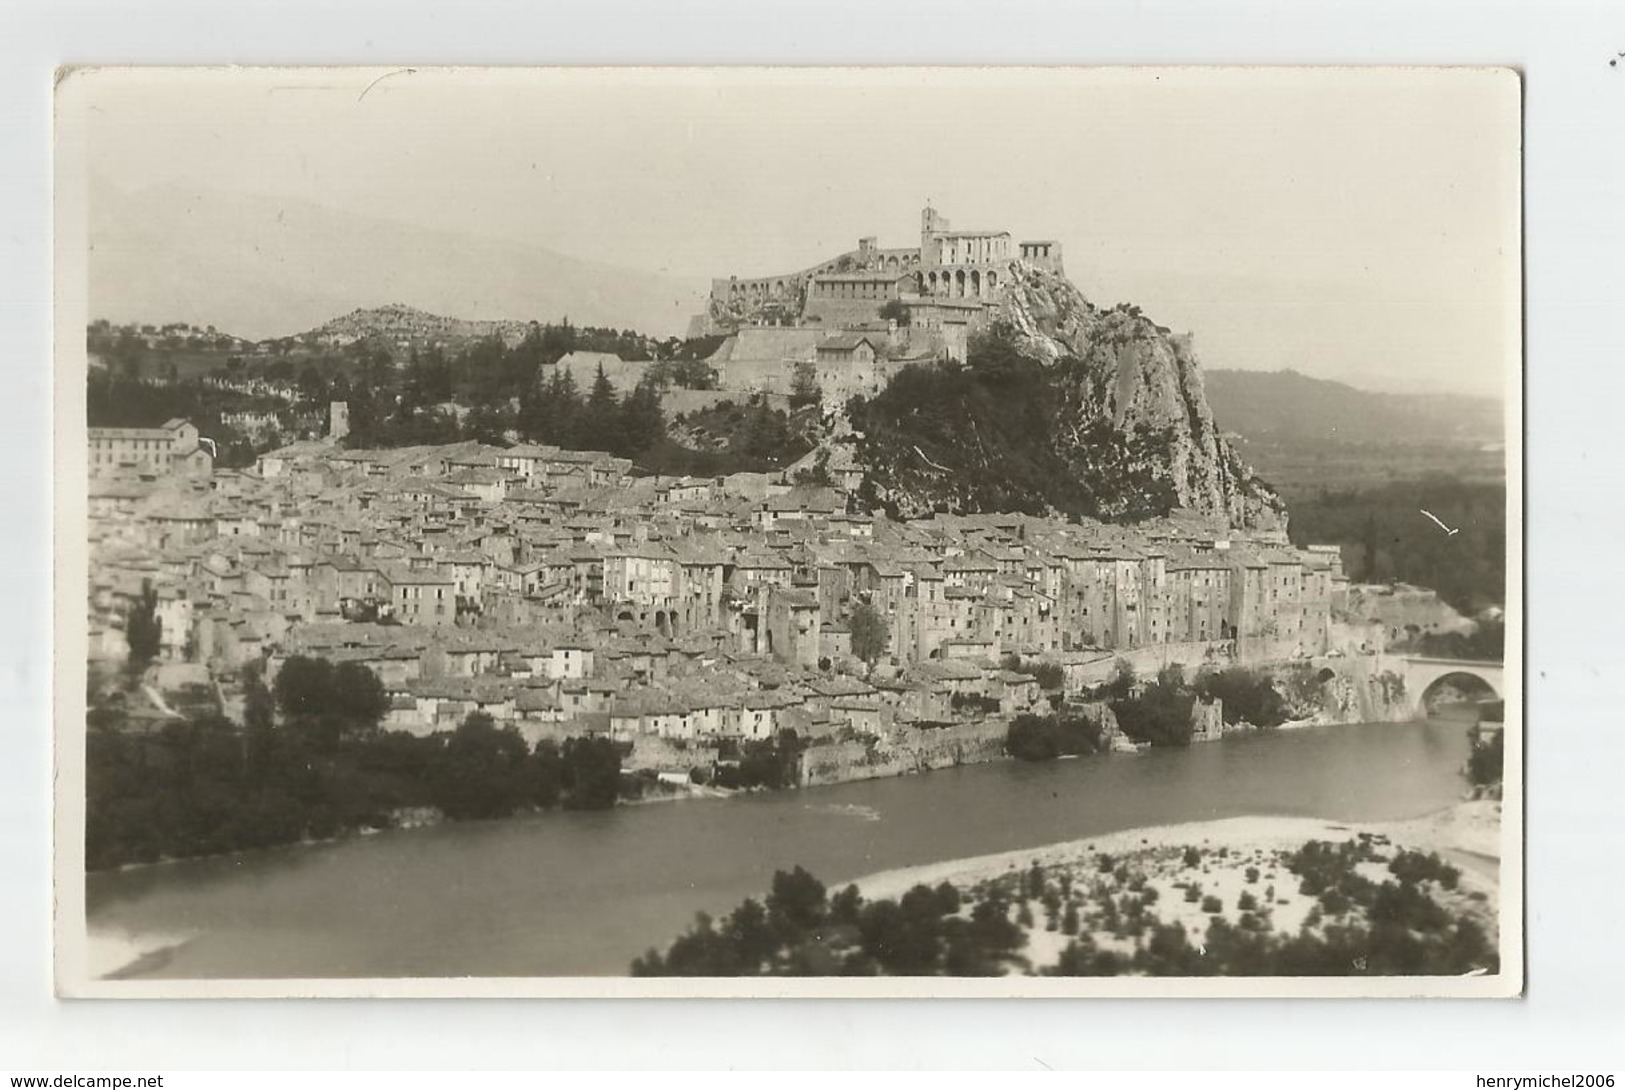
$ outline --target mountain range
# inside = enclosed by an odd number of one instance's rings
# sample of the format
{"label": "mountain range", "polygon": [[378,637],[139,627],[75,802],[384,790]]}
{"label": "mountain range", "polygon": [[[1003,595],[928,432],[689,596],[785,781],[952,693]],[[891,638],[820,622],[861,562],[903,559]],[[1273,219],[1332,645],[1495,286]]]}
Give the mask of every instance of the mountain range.
{"label": "mountain range", "polygon": [[566,256],[522,238],[477,237],[328,209],[320,205],[287,199],[223,193],[188,184],[168,184],[129,193],[99,174],[88,180],[89,306],[90,316],[116,322],[183,322],[220,328],[253,340],[288,336],[320,326],[338,314],[396,303],[474,321],[555,322],[567,317],[576,324],[633,329],[656,337],[682,333],[690,316],[702,309],[707,284]]}
{"label": "mountain range", "polygon": [[1313,378],[1291,370],[1277,371],[1205,370],[1206,395],[1221,429],[1256,442],[1427,445],[1479,445],[1505,441],[1504,404],[1497,399],[1455,394],[1409,394],[1369,392],[1341,382]]}

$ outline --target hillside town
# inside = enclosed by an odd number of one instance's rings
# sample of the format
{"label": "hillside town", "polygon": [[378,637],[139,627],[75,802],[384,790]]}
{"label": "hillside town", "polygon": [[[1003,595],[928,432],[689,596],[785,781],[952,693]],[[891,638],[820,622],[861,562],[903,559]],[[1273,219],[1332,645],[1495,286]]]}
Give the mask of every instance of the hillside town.
{"label": "hillside town", "polygon": [[[240,723],[253,686],[271,686],[292,658],[364,666],[383,686],[382,728],[421,737],[448,734],[478,714],[529,746],[605,738],[620,751],[623,770],[701,784],[751,746],[791,746],[792,782],[811,784],[994,759],[1007,753],[1010,725],[1023,715],[1090,714],[1108,746],[1134,748],[1098,696],[1108,681],[1307,662],[1363,654],[1466,623],[1431,592],[1349,585],[1338,544],[1293,546],[1280,522],[1247,523],[1178,505],[1161,517],[1099,521],[1080,514],[948,513],[939,505],[912,519],[873,502],[874,452],[861,459],[843,405],[886,388],[900,367],[953,368],[1013,291],[1036,314],[1024,278],[1062,273],[1058,242],[1012,242],[1008,231],[958,231],[927,205],[917,247],[885,249],[866,236],[854,250],[784,276],[718,279],[687,346],[715,386],[691,388],[655,381],[656,362],[580,345],[566,324],[484,352],[522,385],[515,427],[462,432],[459,442],[369,444],[349,401],[316,401],[327,380],[311,373],[287,389],[249,367],[209,374],[206,388],[241,399],[218,422],[255,442],[219,466],[217,443],[184,417],[155,428],[91,428],[89,647],[103,676],[130,662],[132,614],[158,629],[149,667],[120,712],[126,729],[161,728],[192,706]],[[528,390],[588,390],[631,407],[646,396],[668,423],[748,397],[758,414],[795,393],[825,424],[813,449],[773,468],[673,475],[639,463],[636,444],[589,450],[603,420],[557,444],[524,423]],[[1213,740],[1242,716],[1207,693],[1177,714],[1180,739]],[[1344,715],[1385,717],[1384,680],[1375,661],[1346,684]],[[386,342],[420,319],[409,307],[383,309]],[[374,318],[358,312],[333,325],[353,340]],[[136,334],[93,326],[92,342],[118,345]],[[644,343],[628,332],[603,331],[598,346]],[[462,418],[471,410],[454,400],[427,408]],[[400,414],[418,381],[409,377],[390,410]],[[927,471],[943,469],[914,445]]]}
{"label": "hillside town", "polygon": [[[162,637],[149,678],[150,708],[128,708],[130,729],[162,726],[182,692],[211,694],[228,717],[240,718],[244,676],[262,669],[268,683],[292,655],[363,664],[380,678],[390,701],[383,727],[421,735],[453,729],[475,711],[536,741],[603,736],[623,746],[626,767],[684,776],[733,744],[793,735],[829,759],[808,762],[802,779],[859,775],[889,749],[913,750],[950,763],[997,754],[1008,717],[1040,708],[1046,696],[1027,663],[1059,666],[1068,693],[1102,683],[1126,660],[1148,674],[1173,661],[1194,667],[1311,657],[1369,633],[1338,621],[1350,595],[1336,547],[1293,548],[1279,532],[1241,534],[1192,515],[1129,527],[998,513],[902,521],[852,512],[853,479],[838,472],[810,484],[804,467],[711,478],[636,476],[626,458],[538,445],[344,449],[327,436],[266,452],[250,470],[215,470],[192,425],[175,420],[161,429],[95,429],[91,435],[89,639],[93,662],[114,668],[129,655],[125,618],[150,590]],[[332,406],[331,426],[342,434],[343,406]]]}

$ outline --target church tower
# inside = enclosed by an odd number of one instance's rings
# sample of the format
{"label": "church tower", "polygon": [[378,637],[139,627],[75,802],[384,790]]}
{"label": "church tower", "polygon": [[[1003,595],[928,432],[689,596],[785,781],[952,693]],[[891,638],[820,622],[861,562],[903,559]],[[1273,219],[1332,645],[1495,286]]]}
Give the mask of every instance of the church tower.
{"label": "church tower", "polygon": [[950,230],[949,221],[931,206],[928,202],[921,212],[921,264],[933,266],[940,264],[940,244],[935,237],[938,233]]}

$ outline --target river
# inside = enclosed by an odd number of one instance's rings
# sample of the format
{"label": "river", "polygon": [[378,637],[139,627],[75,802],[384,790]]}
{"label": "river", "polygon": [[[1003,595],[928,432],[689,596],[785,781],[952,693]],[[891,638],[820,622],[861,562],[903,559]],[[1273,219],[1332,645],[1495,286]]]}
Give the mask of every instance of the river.
{"label": "river", "polygon": [[161,950],[120,975],[191,978],[623,975],[633,957],[676,936],[700,909],[720,915],[746,896],[763,894],[775,869],[800,864],[833,886],[871,872],[1050,843],[1134,827],[1255,814],[1278,814],[1348,821],[1395,821],[1441,809],[1461,797],[1468,745],[1461,721],[1363,724],[1241,735],[1189,748],[1031,764],[1005,761],[898,778],[721,799],[701,799],[386,832],[342,841],[90,875],[86,884],[91,934],[114,948]]}

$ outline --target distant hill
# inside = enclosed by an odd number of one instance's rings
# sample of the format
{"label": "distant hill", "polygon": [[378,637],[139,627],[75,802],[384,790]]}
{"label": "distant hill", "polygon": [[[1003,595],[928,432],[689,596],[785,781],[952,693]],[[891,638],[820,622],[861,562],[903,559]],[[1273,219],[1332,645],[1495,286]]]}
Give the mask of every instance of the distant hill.
{"label": "distant hill", "polygon": [[255,340],[290,336],[320,326],[336,314],[397,303],[434,314],[455,314],[473,321],[571,321],[576,325],[627,328],[658,337],[682,333],[690,315],[702,309],[707,285],[562,255],[529,239],[477,237],[336,211],[313,203],[220,192],[177,183],[127,193],[99,175],[88,181],[89,316],[121,322],[209,324]]}
{"label": "distant hill", "polygon": [[1495,399],[1463,395],[1376,393],[1290,371],[1205,370],[1206,394],[1218,426],[1227,433],[1237,433],[1252,443],[1317,443],[1432,445],[1480,445],[1504,442],[1503,404]]}
{"label": "distant hill", "polygon": [[529,322],[514,320],[473,320],[441,316],[402,304],[389,304],[381,307],[360,308],[309,330],[306,336],[344,341],[357,340],[383,342],[390,346],[403,341],[418,346],[439,343],[453,350],[461,349],[471,342],[495,335],[512,345],[524,338]]}

